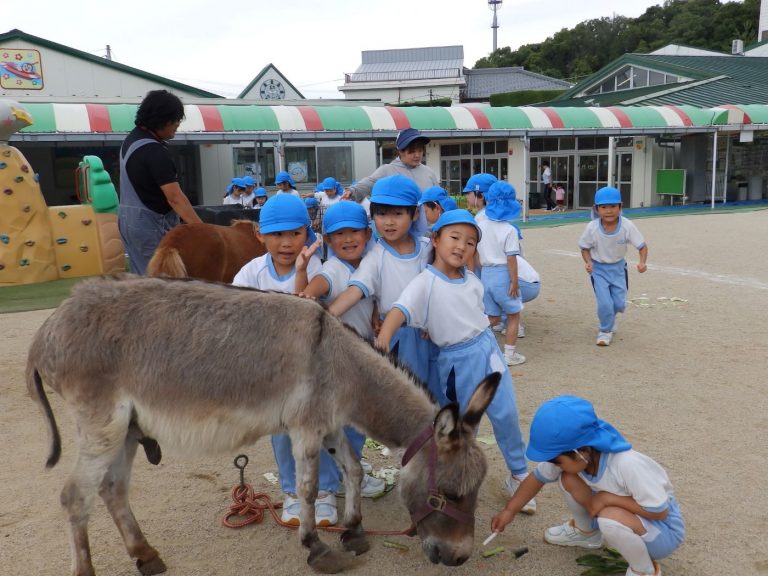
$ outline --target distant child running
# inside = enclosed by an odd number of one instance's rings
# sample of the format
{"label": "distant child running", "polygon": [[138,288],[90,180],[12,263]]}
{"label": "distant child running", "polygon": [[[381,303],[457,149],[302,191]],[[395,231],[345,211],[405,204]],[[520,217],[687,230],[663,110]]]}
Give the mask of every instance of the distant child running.
{"label": "distant child running", "polygon": [[[481,230],[468,210],[458,209],[443,214],[434,225],[432,239],[435,255],[434,262],[409,283],[387,314],[376,342],[378,347],[388,350],[391,337],[403,323],[427,331],[435,344],[439,347],[437,358],[438,381],[444,398],[443,403],[456,402],[465,410],[477,384],[484,378],[494,372],[502,373],[502,378],[496,393],[486,412],[492,424],[497,442],[510,472],[504,486],[512,494],[528,474],[524,451],[525,447],[520,430],[513,382],[486,316],[482,310],[483,286],[477,277],[465,267],[465,262],[471,261],[481,237]],[[524,508],[529,513],[535,512],[536,504],[531,498]]]}
{"label": "distant child running", "polygon": [[666,471],[651,458],[635,450],[611,424],[598,418],[590,402],[574,396],[559,396],[544,403],[535,414],[530,428],[529,445],[526,453],[529,459],[540,462],[532,475],[528,476],[504,509],[492,518],[491,529],[495,532],[503,531],[528,500],[536,495],[546,483],[558,482],[574,518],[562,525],[549,528],[544,533],[545,542],[556,545],[596,549],[605,545],[618,551],[630,565],[625,576],[661,576],[661,568],[657,561],[672,554],[683,542],[685,531],[684,521]]}
{"label": "distant child running", "polygon": [[[412,228],[419,218],[418,203],[422,193],[413,179],[404,176],[395,175],[378,179],[373,186],[371,198],[371,211],[378,237],[376,244],[364,257],[359,267],[352,275],[348,288],[329,306],[329,311],[338,317],[343,314],[363,298],[375,298],[378,304],[380,316],[385,317],[408,283],[425,269],[432,256],[430,240],[415,233]],[[395,333],[389,345],[390,349],[426,384],[429,380],[429,358],[431,342],[423,338],[419,329],[403,326]]]}
{"label": "distant child running", "polygon": [[639,252],[638,272],[645,273],[648,248],[641,233],[631,221],[621,215],[622,203],[620,191],[612,187],[603,187],[596,192],[594,210],[597,215],[587,226],[579,241],[579,245],[586,270],[590,275],[597,303],[597,312],[599,323],[599,330],[596,342],[598,346],[609,346],[616,328],[616,314],[624,312],[628,285],[627,265],[625,259],[628,244],[635,246]]}
{"label": "distant child running", "polygon": [[[267,253],[250,261],[236,275],[233,281],[234,286],[243,286],[291,294],[295,293],[297,284],[306,285],[308,280],[320,272],[321,264],[318,258],[310,255],[317,249],[315,234],[311,232],[309,216],[302,200],[290,194],[280,194],[269,199],[261,210],[258,237],[265,246]],[[278,434],[271,437],[273,450],[279,473],[281,488],[284,493],[282,521],[292,524],[299,525],[300,500],[296,498],[296,474],[291,442],[288,434]],[[315,506],[316,523],[320,526],[336,524],[338,520],[335,494],[339,483],[339,473],[334,461],[326,451],[322,449],[320,457],[319,491]]]}
{"label": "distant child running", "polygon": [[526,357],[516,351],[520,316],[523,306],[520,290],[517,258],[520,253],[518,229],[509,221],[518,218],[521,208],[514,189],[508,182],[498,181],[492,184],[485,195],[486,207],[485,218],[480,220],[479,225],[483,234],[483,238],[478,247],[479,260],[482,267],[481,276],[483,286],[485,290],[484,299],[485,312],[493,326],[500,322],[502,313],[507,315],[506,341],[504,353],[507,365],[518,365],[526,362]]}
{"label": "distant child running", "polygon": [[562,184],[557,184],[554,190],[555,192],[555,198],[556,206],[554,211],[565,212],[565,189]]}

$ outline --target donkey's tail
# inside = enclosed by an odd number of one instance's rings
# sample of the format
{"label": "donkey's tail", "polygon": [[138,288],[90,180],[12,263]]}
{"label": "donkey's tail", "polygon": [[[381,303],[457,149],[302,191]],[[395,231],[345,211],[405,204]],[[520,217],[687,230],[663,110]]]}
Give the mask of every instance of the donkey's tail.
{"label": "donkey's tail", "polygon": [[46,464],[46,468],[51,468],[55,466],[60,459],[61,451],[61,439],[54,415],[50,404],[44,389],[42,379],[37,369],[33,368],[28,374],[28,389],[34,400],[39,404],[48,424],[51,435],[51,450]]}
{"label": "donkey's tail", "polygon": [[155,252],[148,265],[147,272],[147,276],[162,276],[176,278],[184,278],[188,276],[186,267],[177,249],[172,247],[159,247]]}

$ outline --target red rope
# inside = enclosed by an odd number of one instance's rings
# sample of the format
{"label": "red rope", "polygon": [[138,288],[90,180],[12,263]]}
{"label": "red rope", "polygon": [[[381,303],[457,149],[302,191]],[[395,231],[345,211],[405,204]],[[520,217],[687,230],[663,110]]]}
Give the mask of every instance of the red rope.
{"label": "red rope", "polygon": [[[297,529],[297,525],[285,523],[277,512],[283,506],[283,502],[273,503],[269,495],[263,492],[254,493],[252,486],[247,483],[233,486],[231,493],[233,502],[228,513],[222,518],[222,525],[231,528],[241,528],[250,524],[259,523],[264,519],[265,510],[269,510],[276,523],[286,528]],[[403,530],[364,530],[365,534],[390,536],[405,535],[414,535],[410,527]],[[340,526],[317,526],[321,529],[330,532],[345,532],[347,528]]]}

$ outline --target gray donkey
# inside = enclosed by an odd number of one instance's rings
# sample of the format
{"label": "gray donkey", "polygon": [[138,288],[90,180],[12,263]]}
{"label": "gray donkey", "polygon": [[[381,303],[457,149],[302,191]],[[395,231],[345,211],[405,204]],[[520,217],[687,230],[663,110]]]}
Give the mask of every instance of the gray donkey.
{"label": "gray donkey", "polygon": [[[369,550],[361,522],[360,491],[362,469],[341,428],[348,423],[388,446],[405,448],[399,493],[413,520],[412,532],[421,538],[423,550],[433,563],[460,565],[471,555],[478,490],[487,470],[484,455],[474,440],[474,431],[498,387],[499,375],[494,373],[479,384],[463,417],[454,403],[439,410],[409,372],[382,355],[315,302],[285,295],[201,282],[130,277],[91,279],[80,283],[38,331],[29,350],[26,385],[46,417],[53,443],[47,466],[55,466],[62,452],[59,432],[43,386],[43,380],[65,400],[77,425],[79,452],[75,466],[60,495],[70,524],[73,575],[93,576],[87,524],[96,493],[102,497],[142,575],[163,573],[167,568],[156,550],[147,542],[131,510],[128,499],[130,472],[140,442],[153,464],[160,460],[160,448],[182,454],[230,454],[270,433],[287,432],[292,440],[301,502],[299,541],[309,549],[308,563],[316,572],[335,573],[350,565],[350,553],[329,548],[317,535],[313,507],[317,495],[319,451],[325,446],[343,471],[346,493],[341,540],[344,549],[359,554]],[[231,342],[259,342],[259,354],[240,354]]]}

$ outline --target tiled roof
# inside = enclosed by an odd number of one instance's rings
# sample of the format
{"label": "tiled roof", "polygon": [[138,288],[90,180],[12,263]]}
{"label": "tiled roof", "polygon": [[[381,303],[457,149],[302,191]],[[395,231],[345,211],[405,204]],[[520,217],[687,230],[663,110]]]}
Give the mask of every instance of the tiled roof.
{"label": "tiled roof", "polygon": [[493,94],[529,90],[564,90],[573,86],[568,82],[528,71],[521,67],[506,67],[502,68],[485,68],[469,70],[465,70],[466,83],[465,100],[487,99]]}

